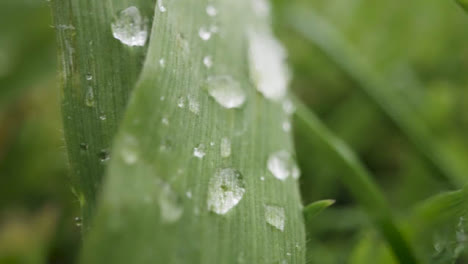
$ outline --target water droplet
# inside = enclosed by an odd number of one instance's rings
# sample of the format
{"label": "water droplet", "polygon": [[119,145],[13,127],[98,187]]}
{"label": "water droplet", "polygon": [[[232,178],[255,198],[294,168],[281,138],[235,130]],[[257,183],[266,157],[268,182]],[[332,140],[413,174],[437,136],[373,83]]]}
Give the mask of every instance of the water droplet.
{"label": "water droplet", "polygon": [[146,42],[148,33],[147,30],[147,23],[146,19],[143,19],[138,8],[134,6],[130,6],[130,7],[120,12],[117,17],[115,21],[111,25],[112,30],[114,38],[118,39],[124,44],[130,46],[144,46]]}
{"label": "water droplet", "polygon": [[95,103],[94,98],[94,92],[92,87],[89,87],[87,92],[86,95],[85,100],[85,104],[89,107],[94,107]]}
{"label": "water droplet", "polygon": [[214,98],[217,103],[226,108],[237,108],[241,107],[244,103],[246,99],[246,95],[239,83],[230,76],[226,75],[210,77],[207,80],[207,89],[209,94]]}
{"label": "water droplet", "polygon": [[290,124],[289,120],[287,120],[282,123],[282,128],[284,132],[289,132],[291,129],[291,122]]}
{"label": "water droplet", "polygon": [[211,141],[213,142],[210,142],[210,146],[213,146],[211,147],[215,146],[215,142]]}
{"label": "water droplet", "polygon": [[270,5],[268,1],[266,0],[253,0],[252,3],[255,14],[260,17],[265,17],[269,16],[270,10]]}
{"label": "water droplet", "polygon": [[120,153],[122,158],[126,164],[130,165],[134,164],[138,161],[139,157],[138,152],[138,142],[136,138],[131,135],[125,135],[124,139],[123,140],[123,144],[122,149]]}
{"label": "water droplet", "polygon": [[164,101],[165,99],[164,95],[163,97],[162,95],[160,98],[160,101]]}
{"label": "water droplet", "polygon": [[230,156],[231,154],[231,141],[227,138],[222,138],[220,148],[221,156],[225,158]]}
{"label": "water droplet", "polygon": [[285,217],[285,213],[284,208],[276,206],[269,205],[265,205],[265,216],[266,222],[277,229],[281,231],[284,231]]}
{"label": "water droplet", "polygon": [[158,200],[160,208],[161,217],[163,222],[170,223],[177,221],[182,216],[183,210],[179,196],[174,192],[169,184],[162,182],[161,185],[161,190],[159,194]]}
{"label": "water droplet", "polygon": [[283,110],[286,114],[291,115],[296,111],[295,106],[293,102],[289,99],[285,99],[282,104]]}
{"label": "water droplet", "polygon": [[106,149],[102,149],[98,154],[98,156],[101,162],[105,162],[109,160],[110,158],[110,154],[108,150]]}
{"label": "water droplet", "polygon": [[212,32],[208,30],[204,27],[201,27],[199,30],[199,36],[202,40],[206,41],[210,39],[211,37]]}
{"label": "water droplet", "polygon": [[169,121],[167,117],[163,117],[161,120],[162,124],[166,126],[170,125],[169,124]]}
{"label": "water droplet", "polygon": [[273,175],[275,177],[280,180],[284,181],[290,176],[294,178],[298,178],[300,174],[299,168],[297,166],[294,160],[289,152],[283,150],[274,153],[269,156],[267,164],[268,169]]}
{"label": "water droplet", "polygon": [[185,106],[185,99],[182,97],[181,96],[178,100],[177,104],[179,108],[184,108]]}
{"label": "water droplet", "polygon": [[272,35],[272,33],[249,31],[249,68],[251,77],[256,86],[257,90],[267,98],[273,100],[277,101],[285,96],[290,78],[289,69],[285,63],[286,57],[286,52],[282,46]]}
{"label": "water droplet", "polygon": [[104,114],[102,114],[99,116],[100,120],[105,121],[107,118],[108,117]]}
{"label": "water droplet", "polygon": [[80,149],[84,151],[87,151],[89,147],[88,144],[84,143],[80,143]]}
{"label": "water droplet", "polygon": [[205,56],[203,59],[203,63],[207,68],[211,68],[213,64],[212,57],[210,56]]}
{"label": "water droplet", "polygon": [[82,218],[80,217],[76,217],[74,218],[75,224],[77,227],[81,227],[82,225]]}
{"label": "water droplet", "polygon": [[194,148],[193,155],[198,158],[201,159],[206,155],[205,149],[205,145],[203,144],[199,144],[198,146]]}
{"label": "water droplet", "polygon": [[186,194],[187,198],[192,199],[192,192],[191,191],[187,191]]}
{"label": "water droplet", "polygon": [[159,61],[160,66],[163,68],[165,67],[165,59],[163,58],[162,57]]}
{"label": "water droplet", "polygon": [[217,15],[217,9],[212,5],[207,5],[206,9],[206,13],[210,16],[212,17]]}
{"label": "water droplet", "polygon": [[211,25],[210,28],[210,32],[212,32],[214,34],[218,33],[219,29],[218,26],[214,25]]}
{"label": "water droplet", "polygon": [[289,252],[286,253],[287,256],[291,256],[292,254]]}
{"label": "water droplet", "polygon": [[172,148],[172,142],[168,139],[163,139],[161,142],[159,149],[162,152],[166,152],[171,150]]}
{"label": "water droplet", "polygon": [[87,74],[86,76],[86,80],[91,81],[93,78],[94,77],[90,74]]}
{"label": "water droplet", "polygon": [[200,107],[199,103],[194,97],[189,95],[187,98],[188,100],[188,107],[191,112],[195,114],[198,114],[200,111]]}
{"label": "water droplet", "polygon": [[243,178],[240,172],[234,169],[230,168],[226,168],[217,170],[214,176],[209,181],[207,206],[209,210],[217,214],[221,215],[225,214],[238,204],[241,200],[245,192],[244,183]]}
{"label": "water droplet", "polygon": [[266,180],[265,179],[265,177],[261,176],[260,179],[262,181]]}
{"label": "water droplet", "polygon": [[158,0],[157,4],[158,6],[159,11],[164,13],[164,12],[168,11],[167,10],[163,3],[163,0]]}

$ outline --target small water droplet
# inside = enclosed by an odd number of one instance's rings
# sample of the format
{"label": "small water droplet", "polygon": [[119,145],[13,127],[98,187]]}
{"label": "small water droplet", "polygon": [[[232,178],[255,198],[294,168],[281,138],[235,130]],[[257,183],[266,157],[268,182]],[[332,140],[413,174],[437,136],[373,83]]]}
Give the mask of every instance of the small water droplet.
{"label": "small water droplet", "polygon": [[158,199],[162,221],[168,223],[172,223],[179,220],[183,213],[183,208],[179,196],[174,192],[169,184],[161,182],[161,189]]}
{"label": "small water droplet", "polygon": [[240,202],[245,192],[244,183],[243,178],[240,172],[234,169],[230,168],[223,169],[218,169],[213,177],[210,179],[208,189],[208,197],[207,204],[209,210],[217,214],[224,215],[234,207]]}
{"label": "small water droplet", "polygon": [[76,217],[74,218],[75,224],[77,227],[81,227],[82,225],[82,218],[80,217]]}
{"label": "small water droplet", "polygon": [[172,148],[172,142],[168,139],[163,139],[161,142],[160,147],[159,145],[159,150],[162,152],[166,152],[171,150]]}
{"label": "small water droplet", "polygon": [[286,253],[287,256],[291,256],[292,254],[289,252]]}
{"label": "small water droplet", "polygon": [[90,107],[94,107],[95,103],[94,98],[94,92],[92,87],[89,87],[87,93],[86,92],[85,102],[86,106]]}
{"label": "small water droplet", "polygon": [[165,99],[164,95],[163,97],[162,95],[160,98],[160,101],[164,101]]}
{"label": "small water droplet", "polygon": [[226,108],[237,108],[241,107],[244,103],[246,99],[246,95],[239,83],[230,76],[226,75],[219,76],[212,76],[207,79],[207,90],[210,95],[214,98],[217,103]]}
{"label": "small water droplet", "polygon": [[90,74],[87,74],[86,76],[86,80],[91,81],[93,78],[94,77]]}
{"label": "small water droplet", "polygon": [[185,99],[182,97],[180,97],[177,102],[177,106],[180,108],[184,108],[185,106]]}
{"label": "small water droplet", "polygon": [[104,114],[102,114],[99,116],[100,120],[105,121],[107,118],[108,117]]}
{"label": "small water droplet", "polygon": [[282,123],[282,128],[284,132],[289,132],[291,129],[291,122],[290,124],[289,120],[287,120]]}
{"label": "small water droplet", "polygon": [[80,143],[80,149],[84,151],[87,151],[89,147],[88,144],[84,143]]}
{"label": "small water droplet", "polygon": [[188,107],[191,112],[195,114],[198,114],[200,111],[200,107],[199,103],[195,98],[195,97],[189,95],[187,98],[188,100]]}
{"label": "small water droplet", "polygon": [[265,179],[265,177],[261,176],[260,179],[262,181],[266,180]]}
{"label": "small water droplet", "polygon": [[162,57],[159,61],[160,66],[163,68],[165,67],[165,59],[163,58]]}
{"label": "small water droplet", "polygon": [[163,0],[158,0],[157,4],[158,6],[159,11],[163,13],[167,11],[167,10],[163,3]]}
{"label": "small water droplet", "polygon": [[192,199],[192,192],[191,191],[187,191],[186,194],[187,198]]}
{"label": "small water droplet", "polygon": [[283,110],[286,114],[291,115],[296,111],[295,106],[293,102],[289,99],[285,99],[282,104]]}
{"label": "small water droplet", "polygon": [[125,163],[129,165],[135,164],[138,160],[139,159],[138,150],[138,142],[136,138],[134,136],[127,134],[126,136],[125,134],[123,141],[123,145],[120,154]]}
{"label": "small water droplet", "polygon": [[269,205],[265,205],[265,216],[266,222],[277,229],[281,231],[284,231],[285,217],[285,213],[284,208],[276,206]]}
{"label": "small water droplet", "polygon": [[283,98],[286,93],[290,78],[290,74],[289,69],[286,64],[286,52],[280,43],[273,37],[271,32],[265,32],[249,31],[249,67],[251,79],[255,84],[256,88],[262,95],[271,100],[277,101]]}
{"label": "small water droplet", "polygon": [[210,56],[205,56],[203,59],[203,64],[206,66],[204,67],[211,68],[213,64],[212,57]]}
{"label": "small water droplet", "polygon": [[199,144],[198,146],[194,148],[193,155],[198,158],[201,159],[206,155],[205,146],[204,144]]}
{"label": "small water droplet", "polygon": [[210,28],[210,32],[212,32],[214,34],[218,33],[219,29],[218,26],[214,25],[211,25]]}
{"label": "small water droplet", "polygon": [[212,17],[217,15],[217,9],[212,5],[207,5],[206,9],[206,13],[210,16]]}
{"label": "small water droplet", "polygon": [[210,146],[213,146],[211,147],[215,146],[215,142],[211,141],[213,142],[210,142]]}
{"label": "small water droplet", "polygon": [[146,42],[148,33],[147,28],[147,21],[142,17],[138,8],[134,6],[131,6],[126,9],[120,12],[117,16],[116,20],[111,25],[112,30],[114,38],[118,39],[124,44],[130,46],[144,46]]}
{"label": "small water droplet", "polygon": [[200,28],[198,33],[200,38],[205,41],[209,40],[211,37],[212,32],[204,27],[202,27]]}
{"label": "small water droplet", "polygon": [[161,123],[166,126],[170,125],[169,124],[169,121],[167,117],[163,117],[161,120]]}
{"label": "small water droplet", "polygon": [[286,151],[282,150],[270,155],[267,162],[267,167],[269,171],[273,174],[273,176],[280,180],[284,181],[290,176],[297,179],[300,175],[300,171],[290,153]]}
{"label": "small water droplet", "polygon": [[105,162],[109,160],[110,158],[110,154],[108,150],[106,149],[102,149],[98,154],[98,156],[101,162]]}
{"label": "small water droplet", "polygon": [[222,138],[220,148],[221,156],[225,158],[230,156],[231,154],[231,141],[227,138]]}

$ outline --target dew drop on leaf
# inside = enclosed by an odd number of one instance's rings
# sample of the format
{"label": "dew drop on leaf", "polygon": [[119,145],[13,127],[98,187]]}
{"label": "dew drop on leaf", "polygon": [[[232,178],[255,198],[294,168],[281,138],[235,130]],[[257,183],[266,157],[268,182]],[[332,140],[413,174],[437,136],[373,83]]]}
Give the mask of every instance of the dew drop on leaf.
{"label": "dew drop on leaf", "polygon": [[170,185],[161,181],[161,188],[158,199],[162,221],[167,223],[171,223],[179,220],[183,213],[183,209],[180,198],[172,189]]}
{"label": "dew drop on leaf", "polygon": [[246,99],[246,95],[243,89],[241,88],[240,83],[235,80],[230,76],[226,75],[219,76],[213,76],[208,78],[206,83],[208,94],[214,98],[216,102],[225,108],[237,108],[241,107],[244,103]]}
{"label": "dew drop on leaf", "polygon": [[74,218],[75,224],[77,227],[81,227],[82,225],[82,221],[81,217],[76,217]]}
{"label": "dew drop on leaf", "polygon": [[86,80],[91,81],[93,78],[94,77],[90,74],[87,74],[86,76]]}
{"label": "dew drop on leaf", "polygon": [[234,169],[230,168],[223,169],[219,169],[216,171],[214,176],[210,179],[208,189],[208,199],[207,201],[208,209],[213,212],[220,215],[224,215],[237,205],[241,200],[245,192],[245,190],[243,178],[240,172]]}
{"label": "dew drop on leaf", "polygon": [[300,177],[300,171],[296,163],[289,152],[283,150],[272,153],[269,157],[267,163],[267,168],[273,175],[276,178],[283,181],[290,177],[290,176],[296,179]]}
{"label": "dew drop on leaf", "polygon": [[210,56],[205,56],[203,59],[203,64],[206,66],[204,67],[211,68],[213,64],[212,57]]}
{"label": "dew drop on leaf", "polygon": [[198,146],[194,148],[193,153],[194,156],[200,159],[202,159],[206,154],[205,145],[203,144],[199,144]]}
{"label": "dew drop on leaf", "polygon": [[212,5],[207,5],[206,9],[206,13],[210,16],[212,17],[217,15],[217,13],[218,13],[216,8]]}
{"label": "dew drop on leaf", "polygon": [[194,96],[190,96],[190,95],[187,97],[188,101],[188,107],[191,112],[195,114],[198,114],[200,111],[200,105],[199,103]]}
{"label": "dew drop on leaf", "polygon": [[291,124],[289,120],[287,120],[282,123],[282,128],[284,132],[289,132],[291,129]]}
{"label": "dew drop on leaf", "polygon": [[106,149],[102,149],[98,154],[98,156],[101,162],[105,162],[109,160],[110,158],[110,154],[108,150]]}
{"label": "dew drop on leaf", "polygon": [[200,28],[198,33],[200,38],[205,41],[209,40],[211,37],[212,32],[206,28],[204,27],[202,27]]}
{"label": "dew drop on leaf", "polygon": [[160,66],[163,68],[165,67],[165,59],[163,58],[162,57],[159,61]]}
{"label": "dew drop on leaf", "polygon": [[231,141],[227,138],[222,138],[220,146],[220,150],[221,156],[225,158],[230,156],[231,154]]}
{"label": "dew drop on leaf", "polygon": [[177,102],[177,106],[180,108],[184,108],[185,106],[185,99],[182,97],[180,97]]}
{"label": "dew drop on leaf", "polygon": [[136,138],[130,135],[125,135],[123,141],[123,146],[122,146],[120,154],[124,162],[129,165],[135,164],[138,160],[139,159],[138,150],[138,142]]}
{"label": "dew drop on leaf", "polygon": [[164,5],[163,0],[158,0],[157,3],[157,4],[159,11],[163,13],[167,11],[166,7]]}
{"label": "dew drop on leaf", "polygon": [[265,208],[265,218],[266,222],[277,229],[281,231],[284,231],[285,219],[285,213],[284,208],[276,206],[269,205],[265,205],[264,210]]}
{"label": "dew drop on leaf", "polygon": [[147,25],[147,21],[142,17],[138,8],[134,6],[131,6],[126,9],[122,11],[118,14],[116,19],[111,25],[113,36],[117,39],[122,43],[129,46],[144,46],[146,42],[148,34]]}
{"label": "dew drop on leaf", "polygon": [[95,103],[94,92],[92,87],[89,87],[85,97],[85,102],[86,106],[90,107],[94,107]]}

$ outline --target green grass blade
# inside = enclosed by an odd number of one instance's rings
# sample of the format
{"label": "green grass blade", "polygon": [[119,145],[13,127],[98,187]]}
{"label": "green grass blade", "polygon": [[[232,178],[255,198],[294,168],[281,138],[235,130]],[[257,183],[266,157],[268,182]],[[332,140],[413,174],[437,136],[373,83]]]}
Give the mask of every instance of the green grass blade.
{"label": "green grass blade", "polygon": [[360,86],[384,111],[400,128],[423,154],[456,186],[463,186],[467,179],[466,172],[468,169],[466,163],[460,157],[459,153],[454,153],[449,146],[435,136],[423,120],[404,98],[397,95],[391,83],[388,82],[369,66],[369,64],[360,57],[359,54],[336,29],[325,20],[317,15],[311,10],[306,11],[298,7],[290,9],[287,17],[292,28],[300,33],[317,46],[360,84]]}
{"label": "green grass blade", "polygon": [[336,157],[338,163],[345,167],[347,173],[342,174],[341,179],[353,196],[364,208],[392,249],[395,256],[399,259],[401,263],[418,263],[411,247],[405,239],[403,235],[394,222],[391,211],[383,195],[369,173],[343,141],[333,135],[321,122],[316,116],[303,105],[296,100],[296,104],[297,110],[295,116],[295,125],[297,125],[299,133],[304,133],[301,138],[313,138],[321,142]]}
{"label": "green grass blade", "polygon": [[134,86],[140,72],[146,49],[141,47],[133,48],[123,45],[112,35],[111,24],[118,12],[132,5],[139,7],[142,14],[150,20],[153,14],[154,0],[105,0],[101,1],[79,0],[52,0],[52,7],[57,37],[59,60],[62,109],[64,128],[64,133],[71,169],[71,178],[75,192],[81,204],[83,219],[83,230],[88,229],[89,219],[92,214],[101,181],[107,162],[107,157],[110,150],[112,141],[124,111],[131,90]]}
{"label": "green grass blade", "polygon": [[[296,180],[290,177],[283,181],[274,177],[267,169],[267,161],[272,153],[281,149],[293,153],[292,135],[282,130],[282,120],[289,120],[280,103],[268,100],[256,91],[248,73],[247,39],[249,30],[269,32],[269,24],[252,13],[251,1],[208,0],[200,1],[164,1],[164,12],[157,6],[147,58],[140,79],[133,93],[115,143],[101,198],[93,226],[85,241],[82,263],[204,263],[305,263],[305,235],[301,203]],[[215,214],[209,202],[214,177],[221,169],[235,169],[242,175],[236,183],[224,184],[215,189],[222,193],[243,186],[245,192],[237,205],[225,214]],[[237,109],[225,109],[206,92],[209,76],[230,75],[246,94],[245,104]],[[206,10],[209,3],[219,12],[217,16],[209,16]],[[219,31],[208,36],[203,31],[213,25],[218,26]],[[224,152],[225,142],[224,137],[230,140],[230,155]],[[206,56],[212,56],[213,65],[206,67]],[[221,198],[213,200],[223,203]]]}
{"label": "green grass blade", "polygon": [[305,218],[306,223],[310,221],[313,218],[320,214],[321,212],[335,203],[335,200],[322,200],[310,204],[305,207],[303,211]]}

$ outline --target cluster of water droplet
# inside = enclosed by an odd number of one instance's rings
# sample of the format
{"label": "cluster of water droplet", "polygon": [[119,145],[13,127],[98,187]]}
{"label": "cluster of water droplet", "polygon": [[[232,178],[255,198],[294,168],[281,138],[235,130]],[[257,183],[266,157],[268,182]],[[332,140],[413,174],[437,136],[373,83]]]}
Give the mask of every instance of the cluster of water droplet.
{"label": "cluster of water droplet", "polygon": [[148,24],[147,20],[142,17],[138,8],[134,6],[130,6],[118,14],[115,20],[111,25],[111,27],[114,38],[118,39],[120,42],[128,46],[144,46],[146,42],[148,34]]}

